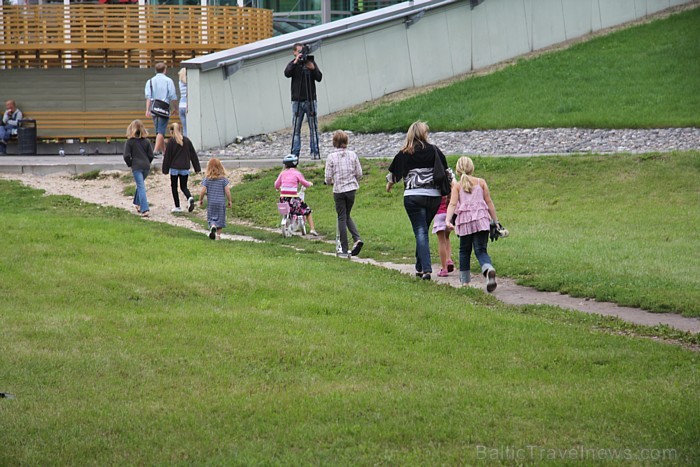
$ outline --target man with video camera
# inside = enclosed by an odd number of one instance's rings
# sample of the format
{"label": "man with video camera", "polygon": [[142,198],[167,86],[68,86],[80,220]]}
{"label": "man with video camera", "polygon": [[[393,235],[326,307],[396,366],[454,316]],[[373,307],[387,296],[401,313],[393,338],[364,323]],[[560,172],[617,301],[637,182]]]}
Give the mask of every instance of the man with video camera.
{"label": "man with video camera", "polygon": [[293,121],[293,133],[291,153],[299,157],[301,146],[301,131],[304,115],[306,116],[310,132],[310,151],[312,159],[320,159],[319,148],[319,141],[317,129],[317,100],[315,82],[322,81],[322,74],[312,55],[309,55],[310,49],[308,45],[296,43],[293,47],[294,60],[288,63],[284,71],[285,78],[291,78],[291,90]]}

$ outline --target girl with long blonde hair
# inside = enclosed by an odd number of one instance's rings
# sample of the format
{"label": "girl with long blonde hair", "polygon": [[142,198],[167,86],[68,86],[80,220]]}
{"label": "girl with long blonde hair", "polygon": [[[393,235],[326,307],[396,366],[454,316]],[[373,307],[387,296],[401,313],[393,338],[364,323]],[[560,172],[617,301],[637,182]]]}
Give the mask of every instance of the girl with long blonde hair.
{"label": "girl with long blonde hair", "polygon": [[[453,184],[450,201],[446,216],[448,228],[453,228],[460,239],[459,261],[460,275],[460,281],[463,286],[468,285],[471,279],[470,270],[470,257],[473,249],[481,268],[482,273],[487,281],[486,290],[491,293],[496,287],[496,272],[487,250],[490,228],[491,224],[497,224],[498,220],[495,207],[485,180],[473,176],[474,170],[474,163],[469,157],[463,156],[458,161],[455,169],[458,182]],[[452,224],[452,217],[456,213],[456,220]]]}
{"label": "girl with long blonde hair", "polygon": [[137,119],[129,124],[127,128],[126,135],[127,139],[136,138],[146,138],[149,134],[147,130],[141,120]]}
{"label": "girl with long blonde hair", "polygon": [[182,134],[181,127],[177,122],[170,125],[170,138],[166,146],[162,168],[162,174],[170,174],[171,184],[171,190],[175,206],[170,212],[177,213],[182,212],[178,192],[178,184],[188,203],[188,211],[192,212],[194,208],[194,200],[188,188],[188,179],[191,165],[197,173],[201,172],[201,166],[196,152],[190,140]]}
{"label": "girl with long blonde hair", "polygon": [[143,217],[149,217],[149,206],[146,195],[145,180],[150,172],[150,165],[154,157],[153,148],[150,142],[147,138],[148,132],[141,121],[137,119],[131,122],[127,128],[126,135],[128,139],[125,144],[123,157],[125,162],[132,170],[132,174],[136,184],[136,190],[133,201],[136,211]]}

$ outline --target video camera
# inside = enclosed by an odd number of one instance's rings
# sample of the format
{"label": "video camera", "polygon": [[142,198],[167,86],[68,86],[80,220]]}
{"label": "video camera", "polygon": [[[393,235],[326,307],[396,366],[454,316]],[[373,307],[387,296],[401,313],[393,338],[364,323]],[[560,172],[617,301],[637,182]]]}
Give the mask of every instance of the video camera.
{"label": "video camera", "polygon": [[298,56],[298,63],[303,64],[304,64],[308,61],[314,62],[314,57],[313,55],[309,55],[311,52],[311,48],[309,44],[304,44]]}

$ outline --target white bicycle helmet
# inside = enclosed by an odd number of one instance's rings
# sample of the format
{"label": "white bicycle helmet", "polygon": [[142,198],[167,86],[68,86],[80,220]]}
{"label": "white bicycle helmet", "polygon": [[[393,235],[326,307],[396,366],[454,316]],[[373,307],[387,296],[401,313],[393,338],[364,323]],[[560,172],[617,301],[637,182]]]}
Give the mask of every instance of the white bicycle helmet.
{"label": "white bicycle helmet", "polygon": [[289,154],[283,158],[283,162],[286,167],[296,167],[298,164],[298,160],[299,160],[298,156],[297,156],[293,154]]}

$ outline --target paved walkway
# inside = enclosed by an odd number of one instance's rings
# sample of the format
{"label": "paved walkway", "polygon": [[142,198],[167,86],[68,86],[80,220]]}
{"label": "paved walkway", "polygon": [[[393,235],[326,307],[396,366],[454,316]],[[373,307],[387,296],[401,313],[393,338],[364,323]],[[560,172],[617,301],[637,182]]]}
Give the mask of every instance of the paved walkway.
{"label": "paved walkway", "polygon": [[[503,303],[515,305],[546,305],[557,306],[561,308],[606,316],[616,317],[624,321],[640,325],[651,326],[665,325],[675,329],[695,334],[700,333],[700,318],[692,318],[672,313],[653,313],[641,309],[621,306],[608,302],[601,302],[587,298],[578,298],[555,292],[542,292],[533,288],[519,285],[513,279],[498,277],[498,286],[492,295]],[[410,264],[400,264],[359,257],[353,257],[349,261],[364,263],[397,271],[414,277],[414,266]],[[439,277],[434,273],[432,279],[436,283],[448,285],[457,288],[461,287],[459,280],[459,273],[455,271],[446,277]],[[226,240],[259,242],[249,236],[233,235],[224,233],[221,238]],[[472,274],[472,280],[471,287],[485,289],[485,279],[479,274]],[[191,228],[204,234],[209,232],[193,224]],[[318,252],[324,255],[329,253]],[[338,261],[347,261],[345,258]]]}

